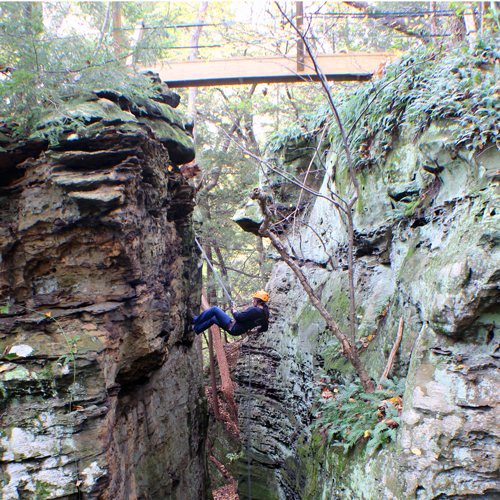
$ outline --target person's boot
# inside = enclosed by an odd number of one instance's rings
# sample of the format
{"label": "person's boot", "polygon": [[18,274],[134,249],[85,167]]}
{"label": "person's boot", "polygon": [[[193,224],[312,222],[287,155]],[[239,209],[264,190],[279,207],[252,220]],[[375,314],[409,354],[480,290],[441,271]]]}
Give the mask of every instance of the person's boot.
{"label": "person's boot", "polygon": [[194,324],[195,316],[191,308],[188,308],[187,313],[187,317],[190,325],[192,325]]}

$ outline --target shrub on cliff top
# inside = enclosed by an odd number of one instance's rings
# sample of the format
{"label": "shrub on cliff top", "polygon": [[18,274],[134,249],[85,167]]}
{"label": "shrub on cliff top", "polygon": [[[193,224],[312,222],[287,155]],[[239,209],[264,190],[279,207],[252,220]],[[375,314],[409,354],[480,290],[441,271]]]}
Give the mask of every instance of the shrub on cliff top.
{"label": "shrub on cliff top", "polygon": [[151,97],[157,96],[153,82],[148,78],[125,66],[125,56],[113,53],[113,44],[106,40],[75,32],[61,36],[47,26],[48,20],[45,15],[46,6],[32,2],[9,2],[0,4],[0,124],[4,121],[15,135],[24,135],[33,127],[44,112],[62,107],[66,101],[75,99],[92,91],[108,87],[124,94]]}
{"label": "shrub on cliff top", "polygon": [[[496,37],[478,41],[474,47],[459,46],[445,52],[424,48],[404,55],[396,62],[388,66],[376,84],[368,83],[349,93],[344,90],[335,97],[346,131],[350,130],[373,98],[373,102],[351,132],[349,140],[357,170],[376,164],[381,165],[404,127],[411,136],[419,134],[433,121],[444,119],[456,120],[460,127],[454,140],[456,147],[483,148],[486,143],[493,143],[500,147],[500,51]],[[314,113],[306,117],[308,133],[304,133],[304,129],[293,125],[270,138],[268,148],[275,151],[302,137],[310,137],[320,124],[333,120],[328,106],[322,106]],[[340,134],[332,122],[329,139],[334,148],[343,156]]]}

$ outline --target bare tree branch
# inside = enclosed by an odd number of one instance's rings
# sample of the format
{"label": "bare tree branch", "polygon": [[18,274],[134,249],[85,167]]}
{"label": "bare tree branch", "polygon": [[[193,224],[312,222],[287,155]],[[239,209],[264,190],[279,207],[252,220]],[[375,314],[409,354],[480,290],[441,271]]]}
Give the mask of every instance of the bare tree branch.
{"label": "bare tree branch", "polygon": [[258,200],[261,210],[264,215],[264,220],[260,227],[259,232],[261,236],[269,238],[271,242],[280,255],[282,259],[292,270],[297,277],[301,285],[306,292],[312,304],[318,311],[325,320],[330,329],[341,344],[344,353],[355,369],[359,376],[364,388],[371,392],[375,389],[375,385],[369,376],[363,364],[357,355],[356,344],[352,345],[338,326],[334,319],[326,309],[317,296],[299,265],[295,262],[277,236],[269,230],[269,226],[272,215],[268,207],[269,195],[256,187],[250,194],[251,199]]}
{"label": "bare tree branch", "polygon": [[276,3],[279,10],[302,40],[316,71],[319,78],[341,134],[343,146],[345,151],[350,177],[354,190],[350,200],[347,204],[346,212],[348,223],[348,257],[349,265],[348,269],[349,285],[350,313],[350,339],[353,346],[353,358],[358,365],[360,361],[355,345],[356,340],[355,335],[355,304],[354,281],[354,231],[352,215],[352,210],[354,205],[358,198],[358,185],[347,137],[341,121],[340,116],[335,105],[325,76],[318,64],[305,37],[302,33],[285,14],[278,3]]}
{"label": "bare tree branch", "polygon": [[[293,176],[287,174],[282,170],[274,166],[260,157],[254,154],[232,138],[229,139],[244,153],[259,162],[260,167],[264,166],[268,169],[277,174],[289,182],[303,189],[316,197],[322,198],[327,200],[333,204],[344,213],[345,209],[336,201],[308,187]],[[214,123],[225,135],[230,136],[226,131],[216,124]],[[332,193],[344,203],[347,203],[335,193]]]}

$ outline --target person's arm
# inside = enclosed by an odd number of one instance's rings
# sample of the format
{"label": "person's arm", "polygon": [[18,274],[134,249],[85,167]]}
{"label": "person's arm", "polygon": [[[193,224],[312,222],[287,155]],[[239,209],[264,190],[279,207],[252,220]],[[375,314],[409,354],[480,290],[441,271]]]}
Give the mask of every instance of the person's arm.
{"label": "person's arm", "polygon": [[258,311],[254,310],[257,308],[252,307],[242,312],[241,313],[235,310],[231,312],[233,312],[234,319],[239,322],[247,322],[252,320],[259,319],[260,316]]}
{"label": "person's arm", "polygon": [[260,333],[268,331],[268,324],[267,322],[265,323],[256,329],[258,333]]}

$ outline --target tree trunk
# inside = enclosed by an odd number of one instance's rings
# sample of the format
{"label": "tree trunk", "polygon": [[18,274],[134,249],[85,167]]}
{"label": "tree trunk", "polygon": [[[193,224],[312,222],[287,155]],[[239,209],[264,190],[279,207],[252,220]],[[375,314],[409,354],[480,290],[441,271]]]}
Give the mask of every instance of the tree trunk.
{"label": "tree trunk", "polygon": [[[230,289],[227,269],[221,252],[220,247],[216,244],[214,244],[214,250],[217,256],[220,271],[223,279],[222,280],[229,290]],[[228,309],[230,305],[225,294],[223,293],[221,303],[224,310]],[[226,344],[227,342],[227,335],[225,331],[224,336]]]}
{"label": "tree trunk", "polygon": [[477,36],[477,29],[474,16],[474,9],[473,4],[470,8],[465,10],[464,15],[464,20],[466,28],[466,35],[469,46],[471,46],[475,43]]}
{"label": "tree trunk", "polygon": [[[250,106],[250,102],[246,103],[244,108],[243,117],[245,122],[246,140],[248,149],[256,156],[260,156],[260,148],[256,139],[253,128],[253,113],[251,113],[247,107],[247,105]],[[254,92],[256,88],[257,84],[253,84],[249,91],[246,101],[250,101],[250,99]]]}
{"label": "tree trunk", "polygon": [[[215,287],[215,283],[213,273],[210,266],[207,264],[206,269],[207,267],[207,295],[209,303],[213,306],[217,306],[218,304],[217,297],[217,293]],[[206,244],[204,250],[207,257],[211,265],[213,260],[212,253],[212,249],[211,245]]]}
{"label": "tree trunk", "polygon": [[121,55],[123,51],[124,45],[123,41],[123,37],[121,29],[122,28],[121,23],[122,18],[121,13],[121,2],[113,2],[112,7],[113,28],[113,32],[114,48],[117,55]]}
{"label": "tree trunk", "polygon": [[201,335],[197,335],[194,342],[200,364],[200,368],[203,373],[204,362],[203,364],[203,352],[202,339]]}
{"label": "tree trunk", "polygon": [[430,32],[432,36],[432,44],[435,45],[439,45],[440,41],[438,37],[437,38],[438,33],[438,29],[436,15],[436,3],[435,1],[431,1],[429,7],[430,13],[431,13],[429,22],[430,26]]}
{"label": "tree trunk", "polygon": [[[222,385],[222,391],[230,408],[237,426],[238,424],[238,410],[234,398],[234,390],[230,375],[229,369],[220,334],[220,329],[215,325],[211,325],[210,331],[214,346],[217,354],[217,358]],[[203,310],[207,310],[210,306],[205,295],[203,293],[201,305]]]}
{"label": "tree trunk", "polygon": [[[199,2],[198,14],[194,24],[199,25],[191,28],[190,41],[190,47],[191,47],[188,60],[193,61],[198,59],[199,53],[199,40],[203,27],[200,25],[203,23],[208,4],[208,2]],[[196,104],[198,92],[198,87],[193,87],[189,89],[187,112],[188,117],[190,117],[193,122],[193,136],[194,142],[196,145],[197,133],[197,125]]]}
{"label": "tree trunk", "polygon": [[257,236],[257,248],[259,255],[259,274],[262,288],[264,286],[266,282],[265,275],[264,263],[265,259],[265,252],[262,240],[263,239]]}
{"label": "tree trunk", "polygon": [[212,399],[213,403],[214,417],[218,420],[220,420],[220,414],[218,402],[218,397],[216,380],[215,373],[215,363],[213,345],[213,341],[212,326],[208,333],[208,342],[210,362],[211,385],[212,391]]}
{"label": "tree trunk", "polygon": [[278,237],[268,230],[266,230],[265,236],[269,237],[273,245],[280,254],[283,259],[296,275],[303,288],[307,293],[312,304],[318,311],[325,320],[329,328],[340,342],[345,355],[355,369],[359,376],[364,389],[368,392],[373,392],[375,385],[369,376],[364,366],[359,357],[355,343],[351,344],[338,326],[333,318],[323,305],[306,278],[301,269],[290,256]]}
{"label": "tree trunk", "polygon": [[[214,243],[214,250],[217,256],[218,261],[220,270],[223,278],[223,283],[225,283],[230,290],[231,288],[229,282],[228,274],[226,265],[224,260],[219,246]],[[224,293],[222,296],[222,303],[223,309],[227,310],[231,305],[227,300],[227,299]],[[224,331],[224,343],[227,344],[228,342],[227,332]]]}

